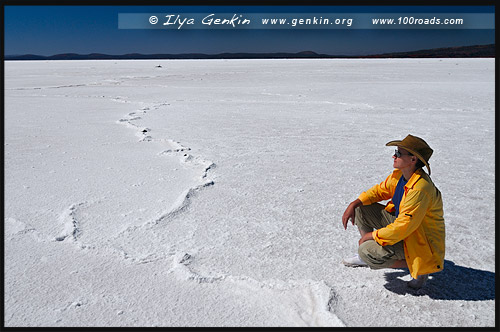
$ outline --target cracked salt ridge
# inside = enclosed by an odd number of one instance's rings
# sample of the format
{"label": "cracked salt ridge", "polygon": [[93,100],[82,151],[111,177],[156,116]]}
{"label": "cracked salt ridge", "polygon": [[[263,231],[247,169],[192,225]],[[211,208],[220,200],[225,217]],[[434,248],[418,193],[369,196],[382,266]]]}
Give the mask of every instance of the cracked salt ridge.
{"label": "cracked salt ridge", "polygon": [[4,217],[4,232],[5,230],[4,239],[7,240],[12,240],[19,236],[30,235],[35,240],[39,242],[44,242],[48,239],[41,234],[32,226],[28,225],[24,222],[11,217]]}
{"label": "cracked salt ridge", "polygon": [[70,303],[69,302],[64,306],[60,308],[53,310],[58,313],[62,313],[66,311],[71,309],[80,307],[84,305],[86,305],[90,302],[86,299],[82,298],[83,299],[79,299]]}
{"label": "cracked salt ridge", "polygon": [[[188,207],[190,202],[190,198],[193,197],[196,192],[208,186],[214,185],[214,181],[208,178],[208,171],[216,167],[215,163],[207,160],[184,153],[180,158],[183,163],[187,166],[196,167],[202,167],[202,172],[201,179],[205,181],[195,187],[189,188],[183,192],[170,208],[159,216],[154,222],[155,223],[170,217],[174,216]],[[157,141],[164,142],[169,148],[157,154],[170,156],[173,155],[178,155],[183,152],[192,150],[191,148],[183,146],[181,143],[171,139],[155,139],[150,135],[151,129],[146,127],[140,127],[132,122],[143,118],[139,115],[143,115],[152,109],[150,107],[144,107],[140,110],[128,113],[125,117],[117,121],[118,123],[127,125],[129,128],[138,129],[136,136],[140,137],[139,142],[146,142]],[[161,103],[153,106],[154,110],[170,104],[167,103]],[[117,99],[117,101],[123,101]]]}
{"label": "cracked salt ridge", "polygon": [[172,263],[168,273],[172,273],[181,280],[193,281],[197,283],[207,283],[211,284],[222,283],[225,289],[229,289],[245,298],[261,299],[266,298],[265,305],[273,309],[279,310],[280,314],[287,316],[291,323],[301,326],[318,326],[345,327],[345,325],[334,313],[337,297],[336,292],[323,281],[305,280],[278,280],[274,279],[262,281],[258,281],[246,276],[217,275],[213,276],[204,276],[192,270],[190,264],[194,257],[187,253],[181,252],[172,256]]}
{"label": "cracked salt ridge", "polygon": [[[186,189],[177,199],[169,209],[162,213],[159,217],[152,221],[147,222],[146,224],[154,224],[173,217],[185,210],[190,205],[191,199],[197,192],[206,187],[214,185],[214,181],[208,177],[208,171],[216,167],[215,163],[207,160],[184,153],[180,158],[182,163],[189,167],[195,168],[202,167],[201,183],[197,186]],[[157,154],[166,156],[178,155],[183,152],[192,150],[191,148],[183,146],[181,143],[171,139],[155,139],[150,135],[151,129],[146,127],[140,127],[132,122],[143,118],[139,115],[145,115],[152,108],[157,109],[163,106],[170,105],[167,103],[161,103],[148,107],[144,107],[138,111],[130,112],[116,123],[125,124],[128,128],[137,129],[136,136],[140,137],[139,142],[164,142],[169,148]],[[126,229],[126,231],[132,228],[137,228],[136,225]],[[120,98],[115,101],[124,102]]]}
{"label": "cracked salt ridge", "polygon": [[[169,139],[153,139],[148,133],[152,130],[148,128],[142,128],[131,122],[142,118],[137,114],[146,114],[150,107],[145,107],[138,111],[131,112],[116,122],[137,130],[136,135],[141,138],[138,142],[165,142],[168,147],[157,155],[176,156],[180,157],[180,162],[188,167],[195,168],[201,168],[200,184],[186,189],[174,202],[171,206],[157,217],[141,225],[130,226],[118,234],[118,236],[130,231],[150,225],[154,225],[160,222],[174,217],[187,209],[191,202],[191,198],[195,196],[197,192],[207,187],[214,185],[214,181],[209,176],[209,171],[217,166],[213,162],[205,160],[199,157],[195,157],[184,152],[192,149],[184,146],[179,142]],[[78,208],[87,203],[85,202],[73,204],[61,213],[58,219],[60,224],[63,224],[63,229],[59,236],[55,237],[55,241],[64,241],[68,239],[72,242],[76,243],[81,232],[80,224],[76,216]],[[167,104],[162,103],[152,107],[156,109]],[[118,97],[114,101],[121,102],[128,102]]]}
{"label": "cracked salt ridge", "polygon": [[59,222],[63,224],[64,229],[63,230],[58,237],[55,238],[56,241],[63,241],[68,238],[73,241],[76,241],[78,236],[80,232],[78,220],[75,216],[76,208],[86,203],[79,203],[77,204],[73,204],[66,210],[61,213],[59,217]]}

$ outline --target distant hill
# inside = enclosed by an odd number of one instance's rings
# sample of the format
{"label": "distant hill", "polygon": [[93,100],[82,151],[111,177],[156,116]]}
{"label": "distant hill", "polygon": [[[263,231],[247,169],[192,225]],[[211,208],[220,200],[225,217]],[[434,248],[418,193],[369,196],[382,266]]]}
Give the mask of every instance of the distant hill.
{"label": "distant hill", "polygon": [[390,53],[377,55],[365,56],[371,58],[383,58],[387,57],[392,58],[458,58],[491,57],[495,58],[495,44],[491,44],[487,45],[481,45],[457,47],[453,47],[432,49],[408,52]]}
{"label": "distant hill", "polygon": [[209,54],[196,53],[174,54],[143,54],[135,53],[119,55],[114,55],[95,53],[85,55],[72,53],[59,54],[50,56],[43,56],[30,54],[22,55],[6,55],[3,60],[89,60],[122,59],[257,59],[280,58],[479,58],[495,58],[495,44],[489,44],[487,45],[480,45],[456,47],[440,48],[406,52],[388,53],[382,54],[350,56],[342,55],[319,54],[312,51],[305,51],[297,53],[231,53]]}

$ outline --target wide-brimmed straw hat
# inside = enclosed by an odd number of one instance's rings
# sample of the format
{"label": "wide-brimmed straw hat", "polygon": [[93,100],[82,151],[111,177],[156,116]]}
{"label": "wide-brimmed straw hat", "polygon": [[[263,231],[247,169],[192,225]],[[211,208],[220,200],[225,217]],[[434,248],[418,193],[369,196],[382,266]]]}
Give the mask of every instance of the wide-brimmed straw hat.
{"label": "wide-brimmed straw hat", "polygon": [[424,163],[427,168],[430,176],[431,170],[429,164],[429,160],[433,152],[429,145],[421,138],[409,134],[409,135],[402,140],[394,140],[387,143],[386,142],[386,146],[398,146],[406,150],[418,158]]}

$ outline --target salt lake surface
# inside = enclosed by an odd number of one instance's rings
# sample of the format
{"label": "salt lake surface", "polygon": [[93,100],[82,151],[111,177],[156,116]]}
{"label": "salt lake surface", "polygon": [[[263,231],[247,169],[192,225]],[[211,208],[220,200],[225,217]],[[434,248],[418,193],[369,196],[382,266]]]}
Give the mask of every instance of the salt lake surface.
{"label": "salt lake surface", "polygon": [[[432,59],[288,60],[9,61],[5,62],[4,189],[5,326],[495,326],[495,192],[494,59]],[[345,232],[340,219],[347,205],[363,191],[384,180],[391,171],[393,150],[384,143],[411,134],[424,138],[435,151],[430,161],[433,181],[442,192],[447,233],[445,271],[433,274],[424,289],[411,292],[404,283],[410,279],[407,269],[375,270],[344,267],[340,261],[356,252],[359,235],[351,224]]]}

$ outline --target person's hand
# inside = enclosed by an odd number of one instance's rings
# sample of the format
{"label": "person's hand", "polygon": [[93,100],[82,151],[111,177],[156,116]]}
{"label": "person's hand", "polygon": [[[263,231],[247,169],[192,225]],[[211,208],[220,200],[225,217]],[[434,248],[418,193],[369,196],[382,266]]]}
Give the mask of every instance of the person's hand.
{"label": "person's hand", "polygon": [[368,232],[363,235],[359,241],[359,245],[360,245],[364,242],[368,241],[369,240],[374,240],[372,232]]}
{"label": "person's hand", "polygon": [[354,226],[355,210],[350,204],[345,211],[342,217],[342,221],[344,229],[348,228],[347,227],[348,221],[351,220],[351,221]]}
{"label": "person's hand", "polygon": [[351,222],[354,226],[355,214],[355,208],[363,204],[361,202],[359,199],[354,200],[356,201],[351,202],[345,211],[342,217],[342,222],[345,230],[347,227],[348,221],[351,220]]}

